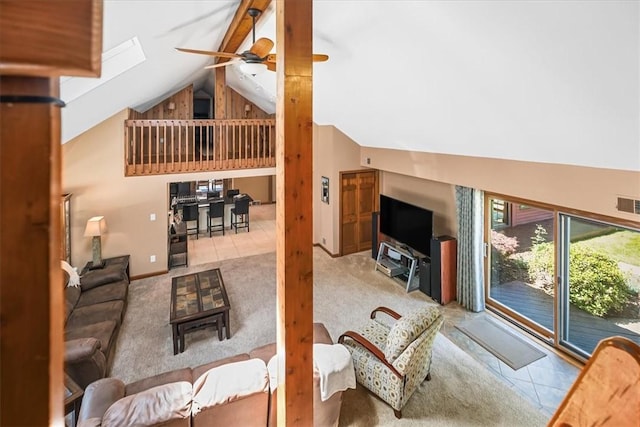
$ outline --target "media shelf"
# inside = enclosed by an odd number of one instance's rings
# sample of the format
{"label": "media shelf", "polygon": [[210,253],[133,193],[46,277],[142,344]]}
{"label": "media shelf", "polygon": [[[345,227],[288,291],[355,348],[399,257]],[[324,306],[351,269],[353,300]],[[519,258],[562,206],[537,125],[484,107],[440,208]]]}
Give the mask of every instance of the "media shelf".
{"label": "media shelf", "polygon": [[399,248],[388,242],[381,242],[379,248],[375,266],[375,270],[380,271],[386,275],[400,281],[405,287],[407,292],[414,290],[419,288],[419,280],[417,276],[419,258],[415,256],[403,248]]}

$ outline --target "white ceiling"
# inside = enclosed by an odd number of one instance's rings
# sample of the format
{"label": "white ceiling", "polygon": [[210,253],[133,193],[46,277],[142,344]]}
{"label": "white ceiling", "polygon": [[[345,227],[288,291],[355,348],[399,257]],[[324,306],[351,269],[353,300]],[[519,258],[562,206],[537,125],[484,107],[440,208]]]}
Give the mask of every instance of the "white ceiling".
{"label": "white ceiling", "polygon": [[[315,0],[314,5],[314,52],[329,54],[330,61],[314,65],[314,122],[336,126],[360,145],[640,171],[640,3],[635,1],[451,1]],[[104,51],[136,35],[140,41],[147,60],[69,103],[63,111],[63,138],[65,142],[126,107],[146,109],[192,82],[211,93],[212,73],[202,69],[211,59],[174,51],[174,47],[216,50],[238,5],[238,1],[105,0]],[[233,65],[227,68],[227,83],[267,111],[275,111],[276,80],[274,72],[248,77]],[[257,36],[275,39],[275,0],[257,27]]]}

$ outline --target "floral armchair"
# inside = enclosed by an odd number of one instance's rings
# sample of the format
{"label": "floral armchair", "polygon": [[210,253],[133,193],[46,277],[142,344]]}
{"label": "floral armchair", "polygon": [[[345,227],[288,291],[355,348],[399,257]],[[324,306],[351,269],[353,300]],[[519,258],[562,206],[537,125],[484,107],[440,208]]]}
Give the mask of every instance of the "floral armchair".
{"label": "floral armchair", "polygon": [[[437,306],[427,305],[416,310],[406,316],[402,316],[387,307],[379,307],[372,311],[370,320],[358,332],[348,331],[339,337],[339,343],[344,344],[351,353],[356,373],[356,380],[391,406],[397,419],[402,417],[401,410],[421,382],[430,379],[432,349],[435,338],[443,322],[443,317]],[[382,322],[376,316],[378,312],[387,314],[396,321],[392,324]]]}

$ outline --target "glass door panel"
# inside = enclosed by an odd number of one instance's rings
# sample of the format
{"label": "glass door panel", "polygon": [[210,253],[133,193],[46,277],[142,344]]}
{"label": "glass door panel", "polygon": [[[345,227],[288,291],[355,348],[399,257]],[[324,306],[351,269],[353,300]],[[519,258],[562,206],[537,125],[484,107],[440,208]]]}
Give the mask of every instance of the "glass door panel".
{"label": "glass door panel", "polygon": [[[491,249],[489,256],[489,276],[488,303],[499,310],[504,311],[512,317],[518,317],[538,332],[546,336],[552,336],[554,329],[554,230],[553,211],[498,199],[490,198],[489,203],[491,214],[491,227],[488,240]],[[509,221],[505,221],[506,217],[508,212]]]}
{"label": "glass door panel", "polygon": [[615,335],[626,337],[640,344],[640,231],[625,228],[609,224],[562,214],[560,215],[561,247],[559,261],[561,297],[558,302],[560,317],[560,344],[584,357],[588,357],[601,339]]}

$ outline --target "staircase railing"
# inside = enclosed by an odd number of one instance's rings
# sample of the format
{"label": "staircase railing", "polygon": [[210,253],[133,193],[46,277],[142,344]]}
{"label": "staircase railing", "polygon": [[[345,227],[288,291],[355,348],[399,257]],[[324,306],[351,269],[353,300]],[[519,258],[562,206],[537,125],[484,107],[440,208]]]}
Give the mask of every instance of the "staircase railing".
{"label": "staircase railing", "polygon": [[275,119],[232,119],[228,120],[125,120],[125,176],[151,175],[225,170],[275,167]]}

